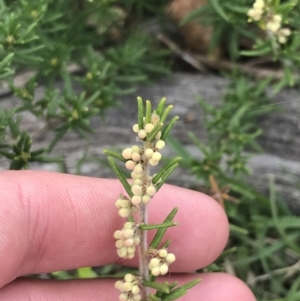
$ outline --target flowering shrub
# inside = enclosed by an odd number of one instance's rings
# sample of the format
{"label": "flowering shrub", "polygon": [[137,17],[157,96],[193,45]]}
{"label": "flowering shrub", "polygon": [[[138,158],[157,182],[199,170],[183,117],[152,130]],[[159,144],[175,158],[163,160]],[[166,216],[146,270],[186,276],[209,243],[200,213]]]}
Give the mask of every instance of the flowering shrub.
{"label": "flowering shrub", "polygon": [[[158,105],[156,110],[152,111],[152,106],[150,101],[146,101],[146,106],[145,111],[143,100],[138,97],[138,123],[133,125],[133,130],[137,135],[137,139],[141,142],[141,146],[135,145],[130,148],[124,149],[121,154],[106,149],[104,153],[109,155],[108,159],[112,168],[122,183],[128,195],[120,195],[115,204],[119,215],[127,220],[124,224],[123,229],[115,231],[114,235],[118,255],[122,258],[131,259],[135,256],[136,251],[138,251],[139,261],[139,275],[126,274],[123,281],[118,280],[114,286],[121,292],[119,299],[121,301],[155,300],[159,295],[162,301],[167,296],[169,301],[177,299],[185,293],[187,289],[197,284],[198,280],[186,284],[174,290],[175,286],[166,284],[160,284],[155,282],[156,276],[168,274],[169,269],[169,265],[173,263],[177,257],[172,253],[168,252],[168,247],[170,242],[161,243],[164,233],[168,227],[177,226],[172,220],[177,211],[177,207],[173,210],[162,224],[154,225],[147,224],[148,214],[148,206],[155,195],[172,172],[177,166],[181,158],[177,157],[166,163],[162,169],[155,175],[150,175],[150,167],[158,165],[162,156],[160,152],[165,146],[165,140],[171,129],[179,118],[176,115],[165,127],[164,124],[167,117],[173,106],[164,107],[165,99],[163,98]],[[127,169],[132,170],[131,174],[132,180],[129,185],[125,176],[114,160],[114,158],[121,160],[125,165]],[[147,243],[147,230],[157,229],[157,233],[150,244]],[[148,287],[156,288],[157,294],[149,294]]]}

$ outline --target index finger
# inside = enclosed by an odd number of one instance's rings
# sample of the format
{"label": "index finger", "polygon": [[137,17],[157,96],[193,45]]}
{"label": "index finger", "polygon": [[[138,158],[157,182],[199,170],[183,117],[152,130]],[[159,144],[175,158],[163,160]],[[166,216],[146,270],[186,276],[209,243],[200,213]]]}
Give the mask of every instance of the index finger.
{"label": "index finger", "polygon": [[[0,287],[20,275],[35,273],[41,273],[86,266],[94,266],[120,262],[115,250],[114,230],[121,229],[125,220],[118,216],[114,204],[120,193],[124,191],[120,184],[117,180],[90,178],[86,177],[39,171],[7,171],[0,173],[0,258],[2,267],[0,271]],[[204,194],[169,185],[164,185],[151,202],[149,213],[149,223],[160,223],[176,205],[179,209],[175,219],[181,226],[168,229],[165,239],[172,239],[170,251],[176,254],[177,259],[171,270],[177,272],[182,272],[198,269],[210,263],[220,254],[226,243],[228,235],[228,225],[226,216],[222,208],[213,200]]]}

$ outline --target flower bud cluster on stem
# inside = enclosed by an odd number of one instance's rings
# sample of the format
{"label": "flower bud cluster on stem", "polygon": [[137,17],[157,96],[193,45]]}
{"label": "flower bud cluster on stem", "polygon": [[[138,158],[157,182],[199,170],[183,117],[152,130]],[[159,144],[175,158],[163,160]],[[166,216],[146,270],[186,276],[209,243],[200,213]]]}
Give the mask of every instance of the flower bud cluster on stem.
{"label": "flower bud cluster on stem", "polygon": [[282,15],[275,13],[271,1],[267,0],[256,0],[254,3],[252,8],[248,10],[249,21],[256,21],[262,29],[267,31],[270,35],[276,37],[279,43],[283,44],[287,42],[287,37],[291,35],[291,30],[288,28],[282,28]]}
{"label": "flower bud cluster on stem", "polygon": [[[177,166],[181,158],[175,158],[166,163],[160,171],[155,175],[150,175],[150,168],[159,164],[162,158],[161,151],[165,146],[165,139],[168,134],[178,119],[178,117],[173,117],[169,123],[164,127],[164,122],[173,106],[164,107],[165,99],[163,98],[159,103],[156,110],[152,111],[152,106],[150,101],[146,101],[146,106],[144,109],[144,104],[141,98],[138,98],[138,123],[133,125],[133,130],[136,134],[140,145],[134,145],[123,150],[120,154],[106,149],[104,153],[109,155],[108,161],[123,185],[128,195],[121,194],[115,203],[119,216],[126,219],[123,228],[114,232],[115,243],[118,256],[124,259],[133,259],[137,250],[138,251],[139,261],[139,275],[135,276],[131,274],[126,274],[123,281],[117,281],[115,287],[121,292],[119,296],[119,301],[139,301],[158,300],[157,297],[168,296],[173,298],[169,300],[174,300],[185,294],[186,290],[199,282],[198,280],[189,286],[182,286],[173,291],[174,285],[161,284],[154,281],[157,276],[167,274],[169,270],[169,265],[175,261],[175,255],[168,252],[167,247],[171,241],[166,242],[159,248],[163,237],[168,227],[172,227],[178,224],[172,220],[178,210],[175,207],[162,224],[153,225],[148,224],[147,208],[151,200],[166,180]],[[131,180],[129,184],[124,174],[115,162],[114,157],[125,163],[125,168],[131,171]],[[147,237],[147,231],[158,230],[152,241],[148,246]],[[150,294],[148,290],[149,286],[157,290],[156,295]]]}

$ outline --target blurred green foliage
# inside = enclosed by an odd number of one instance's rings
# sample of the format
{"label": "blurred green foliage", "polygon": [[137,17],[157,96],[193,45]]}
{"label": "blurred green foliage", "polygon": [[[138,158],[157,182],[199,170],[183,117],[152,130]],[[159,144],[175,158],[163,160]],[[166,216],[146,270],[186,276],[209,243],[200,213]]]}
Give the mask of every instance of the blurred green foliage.
{"label": "blurred green foliage", "polygon": [[[20,144],[22,129],[12,136],[6,119],[0,120],[1,127],[6,133],[1,137],[4,141],[0,147],[0,153],[10,161],[19,162],[10,164],[11,169],[29,168],[28,162],[46,160],[45,155],[51,151],[67,132],[74,131],[85,138],[93,131],[89,121],[95,116],[104,117],[106,108],[117,105],[119,96],[126,93],[132,93],[138,84],[148,83],[156,77],[167,74],[169,70],[165,60],[167,52],[158,48],[154,39],[144,32],[136,29],[136,24],[130,21],[141,22],[145,14],[156,12],[163,9],[154,5],[146,4],[142,1],[130,1],[125,4],[121,1],[85,1],[23,0],[7,1],[1,0],[0,8],[0,79],[7,81],[11,90],[21,101],[19,106],[12,113],[12,119],[19,119],[19,113],[28,111],[44,122],[46,131],[53,131],[53,138],[48,147],[42,152],[38,150],[39,157],[34,154],[24,156],[23,146],[28,150],[30,138],[26,133],[26,146]],[[34,74],[24,86],[16,86],[13,75],[22,72],[30,71]],[[44,84],[45,92],[41,99],[36,98],[36,90],[39,84]],[[79,82],[83,91],[79,94],[73,90],[74,81]],[[55,83],[58,79],[62,80],[63,86],[60,92],[55,87]],[[80,72],[73,73],[69,70],[72,66]],[[0,112],[5,115],[5,110]]]}

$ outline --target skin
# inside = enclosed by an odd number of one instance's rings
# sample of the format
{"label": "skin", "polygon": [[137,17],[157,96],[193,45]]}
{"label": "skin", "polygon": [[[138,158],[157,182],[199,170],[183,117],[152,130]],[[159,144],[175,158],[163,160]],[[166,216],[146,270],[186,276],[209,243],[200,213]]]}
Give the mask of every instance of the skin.
{"label": "skin", "polygon": [[[125,220],[117,215],[114,203],[123,189],[117,180],[101,179],[39,171],[5,171],[0,174],[0,300],[5,301],[95,301],[118,300],[118,291],[113,288],[115,280],[105,279],[59,281],[18,278],[25,274],[43,273],[86,266],[98,266],[115,263],[137,266],[137,260],[122,260],[117,256],[114,244],[113,232],[121,228]],[[176,254],[176,260],[170,267],[171,275],[165,276],[170,280],[182,283],[201,277],[202,282],[190,290],[187,295],[181,298],[182,301],[255,301],[254,296],[246,285],[238,279],[228,274],[220,273],[194,274],[193,271],[206,266],[215,260],[225,247],[228,237],[228,221],[223,209],[216,201],[201,193],[165,184],[152,201],[149,211],[149,223],[160,223],[176,205],[180,210],[175,218],[179,226],[168,229],[165,239],[171,239],[172,243],[168,251]]]}

